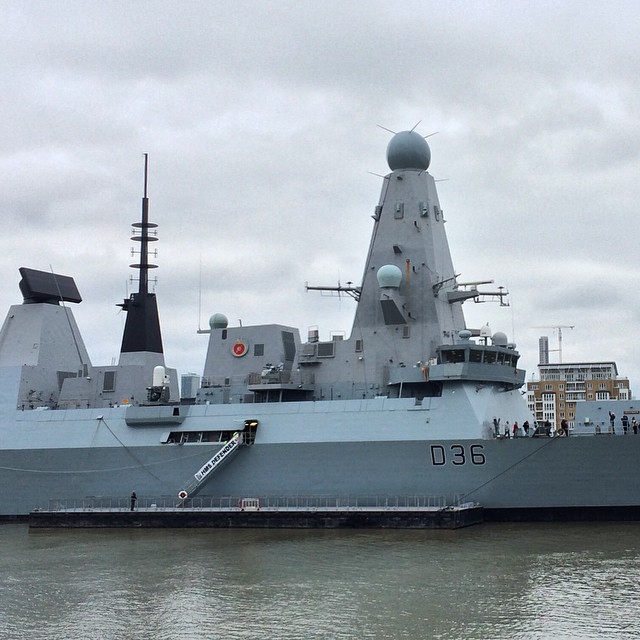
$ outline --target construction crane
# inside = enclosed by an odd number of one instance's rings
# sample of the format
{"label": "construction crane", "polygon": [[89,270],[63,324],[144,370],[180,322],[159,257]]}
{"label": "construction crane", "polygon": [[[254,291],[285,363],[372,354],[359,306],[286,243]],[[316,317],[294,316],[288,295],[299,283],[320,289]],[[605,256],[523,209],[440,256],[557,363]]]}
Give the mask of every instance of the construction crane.
{"label": "construction crane", "polygon": [[549,326],[537,326],[532,328],[543,329],[555,329],[558,333],[558,348],[554,350],[548,350],[551,351],[557,351],[558,353],[559,364],[562,364],[562,329],[574,329],[575,325],[551,325]]}

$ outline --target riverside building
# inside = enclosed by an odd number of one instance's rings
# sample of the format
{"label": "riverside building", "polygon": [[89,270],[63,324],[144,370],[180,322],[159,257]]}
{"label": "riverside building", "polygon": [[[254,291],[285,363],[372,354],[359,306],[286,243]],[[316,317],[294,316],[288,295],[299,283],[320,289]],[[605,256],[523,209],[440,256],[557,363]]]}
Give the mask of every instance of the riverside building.
{"label": "riverside building", "polygon": [[538,380],[527,382],[527,399],[528,405],[538,424],[549,422],[558,429],[562,420],[566,419],[572,429],[576,418],[576,403],[583,401],[629,400],[631,396],[628,379],[619,376],[616,362],[598,362],[588,363],[538,364]]}

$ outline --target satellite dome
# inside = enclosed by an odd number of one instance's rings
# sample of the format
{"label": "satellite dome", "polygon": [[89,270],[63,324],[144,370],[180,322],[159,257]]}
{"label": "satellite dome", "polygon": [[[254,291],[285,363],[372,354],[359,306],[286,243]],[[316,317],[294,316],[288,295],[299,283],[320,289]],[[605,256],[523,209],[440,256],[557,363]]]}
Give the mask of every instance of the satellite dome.
{"label": "satellite dome", "polygon": [[463,341],[469,341],[472,335],[471,331],[470,331],[466,329],[459,331],[458,335],[460,340]]}
{"label": "satellite dome", "polygon": [[220,313],[215,313],[210,317],[209,321],[209,325],[211,329],[222,329],[227,328],[228,324],[228,319],[224,314]]}
{"label": "satellite dome", "polygon": [[394,265],[387,264],[379,268],[377,272],[377,277],[378,283],[381,288],[399,288],[402,280],[402,272],[400,268]]}
{"label": "satellite dome", "polygon": [[395,134],[388,144],[387,151],[387,161],[391,171],[405,169],[427,170],[430,164],[431,154],[429,146],[424,138],[414,131],[405,131]]}
{"label": "satellite dome", "polygon": [[494,346],[507,346],[508,342],[506,334],[502,332],[496,332],[492,337],[492,342]]}

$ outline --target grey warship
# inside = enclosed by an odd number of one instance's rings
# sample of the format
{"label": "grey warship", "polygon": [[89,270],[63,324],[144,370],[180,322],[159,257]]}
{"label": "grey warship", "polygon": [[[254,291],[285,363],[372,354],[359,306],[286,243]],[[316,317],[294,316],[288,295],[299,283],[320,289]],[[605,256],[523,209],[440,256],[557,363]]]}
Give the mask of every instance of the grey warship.
{"label": "grey warship", "polygon": [[[298,329],[287,325],[230,326],[224,313],[211,315],[205,366],[194,402],[180,402],[176,370],[165,365],[156,297],[148,287],[150,245],[155,239],[155,224],[149,221],[146,172],[141,221],[134,224],[134,239],[140,244],[139,289],[121,304],[127,316],[118,364],[93,366],[70,307],[82,300],[72,277],[20,268],[23,302],[10,307],[0,335],[0,517],[21,516],[55,502],[70,503],[87,498],[127,497],[134,488],[140,500],[165,498],[187,506],[197,498],[228,501],[311,498],[388,502],[414,496],[441,496],[445,504],[478,503],[500,518],[632,517],[640,511],[640,486],[635,479],[640,456],[640,438],[604,437],[578,430],[570,437],[534,437],[533,419],[521,394],[526,372],[518,367],[519,353],[503,332],[465,326],[463,302],[489,297],[503,301],[505,290],[482,291],[477,283],[461,283],[454,269],[435,181],[429,171],[432,153],[425,139],[413,130],[394,134],[386,148],[390,173],[382,179],[381,196],[373,211],[373,229],[360,285],[336,288],[354,298],[356,309],[350,337],[322,342],[312,329],[303,343]],[[528,436],[505,438],[505,425],[530,423]]]}

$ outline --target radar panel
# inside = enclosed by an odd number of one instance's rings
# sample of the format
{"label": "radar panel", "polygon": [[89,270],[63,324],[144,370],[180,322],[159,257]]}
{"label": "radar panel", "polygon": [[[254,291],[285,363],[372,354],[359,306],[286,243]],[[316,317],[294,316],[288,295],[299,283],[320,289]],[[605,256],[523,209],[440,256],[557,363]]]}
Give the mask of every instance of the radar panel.
{"label": "radar panel", "polygon": [[58,304],[62,301],[80,303],[82,300],[76,285],[72,277],[22,267],[18,269],[22,278],[19,284],[25,303],[39,303]]}

